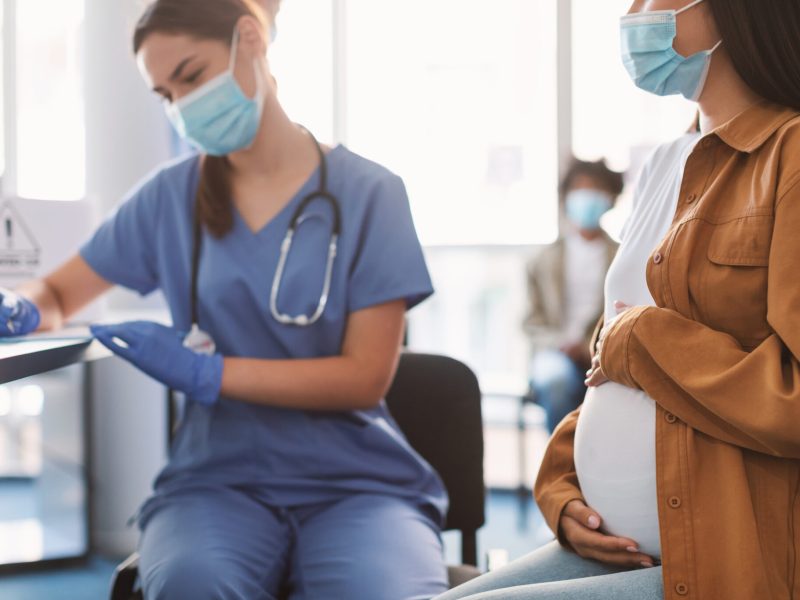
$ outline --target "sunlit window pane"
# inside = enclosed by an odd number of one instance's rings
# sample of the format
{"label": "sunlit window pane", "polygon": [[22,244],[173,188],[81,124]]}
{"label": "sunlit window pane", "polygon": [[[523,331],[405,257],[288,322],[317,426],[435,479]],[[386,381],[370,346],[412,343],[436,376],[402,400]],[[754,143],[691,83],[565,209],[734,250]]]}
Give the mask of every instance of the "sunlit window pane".
{"label": "sunlit window pane", "polygon": [[551,241],[556,235],[556,179],[557,175],[556,112],[556,3],[551,0],[496,0],[490,3],[474,0],[348,0],[347,41],[347,138],[352,149],[390,167],[406,180],[419,235],[425,245],[522,244]]}
{"label": "sunlit window pane", "polygon": [[5,173],[5,120],[3,116],[5,113],[4,93],[2,92],[4,81],[4,72],[3,68],[4,52],[4,35],[3,37],[5,20],[4,9],[4,5],[0,1],[0,174]]}
{"label": "sunlit window pane", "polygon": [[85,132],[82,90],[80,33],[84,14],[84,0],[40,0],[36,2],[17,2],[17,160],[18,168],[17,179],[18,195],[31,198],[65,200],[83,198],[85,191]]}
{"label": "sunlit window pane", "polygon": [[322,141],[328,142],[333,141],[333,94],[332,25],[332,0],[292,0],[283,3],[277,21],[278,35],[268,54],[270,65],[278,84],[278,93],[282,104],[291,119],[306,126]]}

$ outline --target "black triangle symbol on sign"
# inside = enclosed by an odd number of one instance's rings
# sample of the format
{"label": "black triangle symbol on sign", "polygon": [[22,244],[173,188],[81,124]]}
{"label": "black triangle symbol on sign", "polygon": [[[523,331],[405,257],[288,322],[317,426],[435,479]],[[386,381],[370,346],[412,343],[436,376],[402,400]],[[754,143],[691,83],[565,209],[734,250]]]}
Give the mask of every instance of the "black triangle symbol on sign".
{"label": "black triangle symbol on sign", "polygon": [[0,252],[37,253],[40,251],[40,247],[28,226],[24,222],[11,202],[5,202],[0,209]]}

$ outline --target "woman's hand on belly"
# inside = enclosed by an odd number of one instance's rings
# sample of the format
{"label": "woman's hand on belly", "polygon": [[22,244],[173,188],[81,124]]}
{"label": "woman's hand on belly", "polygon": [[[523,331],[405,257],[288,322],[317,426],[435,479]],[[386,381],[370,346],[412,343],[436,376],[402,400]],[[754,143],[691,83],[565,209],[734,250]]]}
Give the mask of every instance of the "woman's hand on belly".
{"label": "woman's hand on belly", "polygon": [[[589,369],[586,373],[585,385],[588,387],[597,387],[609,381],[601,369],[600,360],[604,340],[607,333],[616,319],[613,319],[604,325],[598,337],[597,350],[592,359],[591,365]],[[620,301],[615,301],[614,305],[618,316],[632,307]]]}
{"label": "woman's hand on belly", "polygon": [[639,552],[638,544],[631,539],[606,535],[599,530],[603,520],[599,515],[580,500],[573,500],[567,504],[560,518],[559,527],[563,535],[577,554],[581,557],[594,560],[611,565],[634,568],[641,567],[652,567],[655,561],[649,556]]}

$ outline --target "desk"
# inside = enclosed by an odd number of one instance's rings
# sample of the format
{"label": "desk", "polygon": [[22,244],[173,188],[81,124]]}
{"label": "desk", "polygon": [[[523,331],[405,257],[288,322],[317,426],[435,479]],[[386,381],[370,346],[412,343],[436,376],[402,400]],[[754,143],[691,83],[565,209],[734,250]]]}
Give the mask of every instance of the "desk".
{"label": "desk", "polygon": [[[90,436],[89,369],[94,362],[111,356],[110,352],[97,342],[86,338],[55,338],[0,343],[0,384],[10,384],[5,390],[14,389],[14,382],[34,376],[42,376],[30,381],[40,383],[40,393],[48,397],[43,410],[36,416],[7,413],[0,420],[9,419],[24,420],[28,433],[40,434],[38,441],[42,456],[40,472],[35,476],[3,478],[0,490],[0,504],[6,513],[0,525],[0,535],[5,543],[0,550],[0,571],[18,570],[22,567],[38,567],[84,559],[89,551],[90,501]],[[58,371],[74,365],[72,372]],[[5,391],[6,399],[11,398],[11,391]]]}
{"label": "desk", "polygon": [[97,360],[111,356],[110,352],[98,342],[93,340],[55,338],[51,340],[43,339],[29,341],[9,342],[0,344],[0,385],[28,377],[56,370],[70,365],[83,363],[87,364]]}

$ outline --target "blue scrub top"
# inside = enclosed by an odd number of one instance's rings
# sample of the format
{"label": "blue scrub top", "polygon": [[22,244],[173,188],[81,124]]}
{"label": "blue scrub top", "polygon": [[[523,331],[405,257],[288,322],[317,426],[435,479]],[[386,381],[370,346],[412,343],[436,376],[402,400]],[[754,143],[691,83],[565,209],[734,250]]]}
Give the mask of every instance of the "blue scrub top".
{"label": "blue scrub top", "polygon": [[[431,295],[433,291],[401,178],[339,145],[328,153],[328,189],[339,201],[342,217],[341,233],[327,306],[320,320],[308,328],[277,323],[269,309],[270,292],[282,242],[297,204],[319,186],[319,172],[314,173],[287,205],[258,232],[251,231],[234,207],[234,229],[220,240],[204,233],[198,282],[200,327],[211,333],[222,355],[269,359],[301,359],[340,355],[348,313],[402,298],[410,308]],[[262,406],[223,397],[210,409],[190,402],[172,447],[169,462],[155,483],[156,498],[171,491],[215,485],[239,486],[249,489],[269,505],[287,508],[335,500],[356,493],[383,493],[407,498],[428,507],[442,520],[448,501],[439,476],[408,444],[382,402],[373,410],[337,412],[308,411]],[[187,331],[190,325],[190,266],[193,208],[200,175],[200,157],[193,155],[165,166],[138,186],[81,250],[81,255],[102,278],[145,294],[162,289],[176,327]],[[322,217],[309,219],[298,228],[285,269],[278,300],[281,313],[312,315],[322,292],[333,212],[324,200],[313,202],[305,211]]]}

